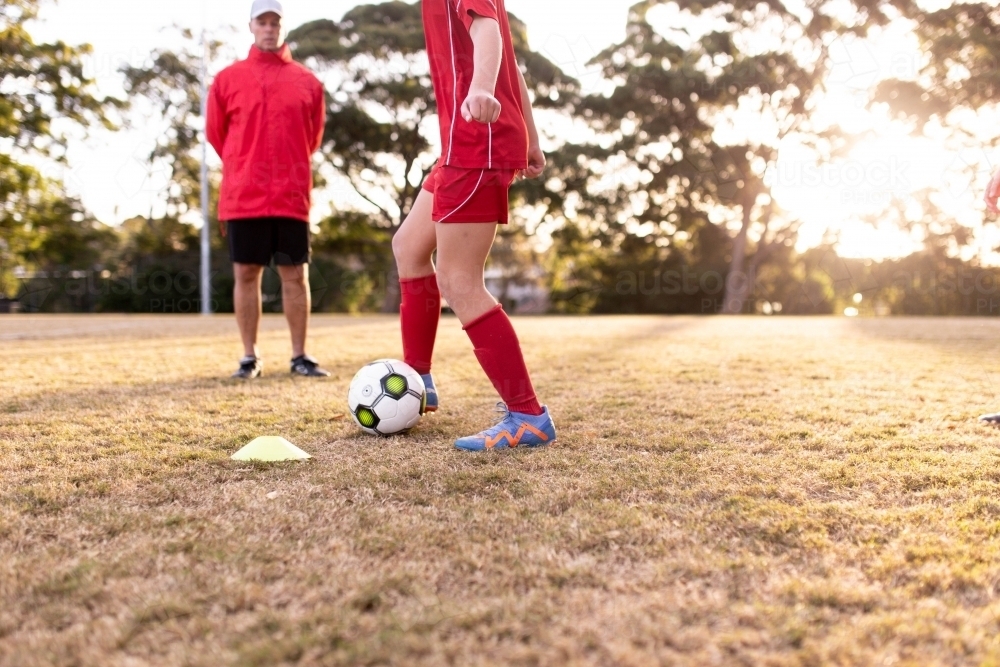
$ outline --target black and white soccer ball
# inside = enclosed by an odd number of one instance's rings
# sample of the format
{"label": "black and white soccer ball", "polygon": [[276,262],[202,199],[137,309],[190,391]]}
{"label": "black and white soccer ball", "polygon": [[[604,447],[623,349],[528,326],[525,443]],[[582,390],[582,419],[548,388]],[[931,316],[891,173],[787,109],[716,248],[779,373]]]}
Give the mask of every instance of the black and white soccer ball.
{"label": "black and white soccer ball", "polygon": [[364,432],[375,435],[387,436],[404,432],[414,427],[425,412],[426,402],[426,391],[422,378],[412,367],[401,361],[393,359],[383,359],[368,364],[360,369],[351,382],[348,398],[349,410],[354,420]]}

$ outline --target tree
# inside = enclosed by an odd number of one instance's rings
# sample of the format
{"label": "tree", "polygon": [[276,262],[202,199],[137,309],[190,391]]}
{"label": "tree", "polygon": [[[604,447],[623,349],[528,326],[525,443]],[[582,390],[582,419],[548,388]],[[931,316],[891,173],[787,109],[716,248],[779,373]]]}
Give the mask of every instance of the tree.
{"label": "tree", "polygon": [[980,178],[997,167],[994,159],[986,153],[1000,146],[1000,129],[993,120],[1000,88],[1000,8],[986,3],[957,2],[930,12],[913,2],[900,2],[901,15],[909,20],[924,56],[907,76],[882,81],[872,93],[872,108],[886,111],[908,127],[913,136],[923,136],[961,156],[945,175],[945,183],[912,194],[905,200],[895,199],[874,217],[920,234],[929,252],[943,251],[956,256],[976,240],[981,218],[963,213],[983,206],[977,189],[984,186]]}
{"label": "tree", "polygon": [[184,45],[178,49],[156,49],[151,53],[148,63],[140,67],[124,66],[121,71],[131,103],[130,125],[150,122],[150,113],[155,123],[166,125],[166,131],[160,135],[147,157],[151,171],[161,165],[167,172],[167,186],[163,195],[167,216],[177,218],[200,207],[201,185],[200,177],[203,124],[201,117],[201,72],[203,57],[210,63],[216,63],[225,44],[217,39],[208,40],[202,46],[189,29],[180,29]]}
{"label": "tree", "polygon": [[0,295],[13,296],[19,285],[13,274],[15,268],[28,269],[46,261],[39,256],[44,249],[54,261],[73,259],[71,247],[53,247],[55,240],[88,237],[97,233],[93,220],[86,215],[79,202],[67,197],[60,183],[43,177],[35,165],[44,160],[65,161],[66,136],[53,129],[56,120],[68,121],[77,128],[98,124],[113,129],[110,115],[120,102],[97,96],[91,80],[83,74],[83,58],[90,50],[89,45],[71,46],[61,42],[38,44],[32,38],[26,25],[38,15],[40,0],[0,0],[0,88],[5,92],[0,98],[0,143],[6,147],[0,155]]}
{"label": "tree", "polygon": [[[140,66],[125,66],[121,70],[130,102],[128,121],[130,125],[151,124],[164,127],[147,157],[149,171],[164,170],[166,184],[161,194],[165,210],[163,217],[136,218],[125,222],[119,232],[122,251],[117,259],[115,280],[141,284],[153,275],[198,276],[200,251],[196,228],[184,221],[192,212],[200,211],[203,122],[201,110],[203,59],[210,71],[217,68],[225,53],[225,43],[217,37],[203,41],[188,29],[178,28],[182,43],[179,48],[163,48],[152,51],[147,62]],[[149,312],[153,302],[167,303],[182,302],[189,306],[193,294],[184,292],[153,294],[141,288],[126,292],[105,294],[100,306],[105,310],[137,310]],[[222,268],[215,272],[212,283],[213,307],[216,312],[230,312],[232,276],[224,241],[219,235],[211,234],[211,266]],[[209,172],[209,226],[214,229],[217,217],[219,173]]]}
{"label": "tree", "polygon": [[[760,267],[769,259],[783,256],[796,239],[797,222],[784,214],[771,196],[765,175],[776,160],[781,142],[791,136],[829,156],[841,145],[835,128],[815,127],[809,116],[829,69],[829,44],[841,35],[863,35],[870,25],[884,24],[893,16],[888,3],[859,1],[842,8],[817,0],[806,1],[803,12],[780,3],[680,1],[646,0],[630,9],[625,41],[608,48],[593,59],[614,87],[610,94],[589,96],[580,107],[607,142],[612,140],[611,163],[599,168],[615,175],[606,200],[614,206],[599,211],[600,219],[584,221],[599,247],[609,248],[610,256],[628,249],[646,261],[712,258],[700,271],[713,271],[721,253],[709,248],[692,249],[693,242],[723,242],[726,264],[722,312],[742,312]],[[650,20],[652,10],[669,4],[675,8],[668,29],[659,32]],[[718,227],[724,234],[703,233],[706,225]],[[720,139],[719,127],[725,127],[727,139]],[[747,117],[757,121],[748,128]]]}

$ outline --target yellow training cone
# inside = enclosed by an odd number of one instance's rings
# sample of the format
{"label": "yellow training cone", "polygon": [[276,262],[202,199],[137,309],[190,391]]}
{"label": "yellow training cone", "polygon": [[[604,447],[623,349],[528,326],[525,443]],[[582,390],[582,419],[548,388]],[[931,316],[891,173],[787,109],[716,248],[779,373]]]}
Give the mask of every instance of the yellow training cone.
{"label": "yellow training cone", "polygon": [[270,436],[265,436],[257,438],[230,457],[234,460],[243,461],[258,461],[267,462],[301,460],[312,458],[311,456],[282,437]]}

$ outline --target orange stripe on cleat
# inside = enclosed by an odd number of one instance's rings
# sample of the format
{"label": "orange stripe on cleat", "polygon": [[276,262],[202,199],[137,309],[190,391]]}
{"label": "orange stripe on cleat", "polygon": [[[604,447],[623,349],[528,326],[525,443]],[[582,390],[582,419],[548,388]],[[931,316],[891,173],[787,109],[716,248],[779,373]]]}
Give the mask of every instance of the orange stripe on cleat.
{"label": "orange stripe on cleat", "polygon": [[549,439],[545,433],[525,422],[521,425],[516,435],[512,436],[508,431],[504,430],[499,433],[494,437],[487,436],[485,439],[485,445],[487,449],[491,449],[498,445],[505,437],[509,447],[516,448],[524,434],[529,431],[540,438],[546,443]]}

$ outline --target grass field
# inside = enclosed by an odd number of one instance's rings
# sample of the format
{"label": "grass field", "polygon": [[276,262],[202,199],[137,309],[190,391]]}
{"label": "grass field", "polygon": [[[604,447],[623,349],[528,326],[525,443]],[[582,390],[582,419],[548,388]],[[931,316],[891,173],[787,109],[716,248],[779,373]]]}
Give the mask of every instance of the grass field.
{"label": "grass field", "polygon": [[[347,383],[364,361],[400,354],[395,318],[316,317],[311,350],[335,375],[328,381],[294,380],[287,375],[288,342],[282,319],[266,318],[262,349],[270,372],[260,381],[242,385],[226,379],[240,352],[231,318],[0,316],[0,666],[260,665],[1000,665],[1000,434],[975,423],[980,412],[1000,409],[1000,321],[976,319],[515,318],[540,395],[556,417],[560,440],[551,449],[469,455],[452,450],[452,440],[490,424],[495,397],[455,319],[444,320],[435,363],[443,408],[406,437],[379,440],[360,435],[344,411]],[[316,457],[299,464],[241,464],[227,457],[255,436],[281,434]]]}

